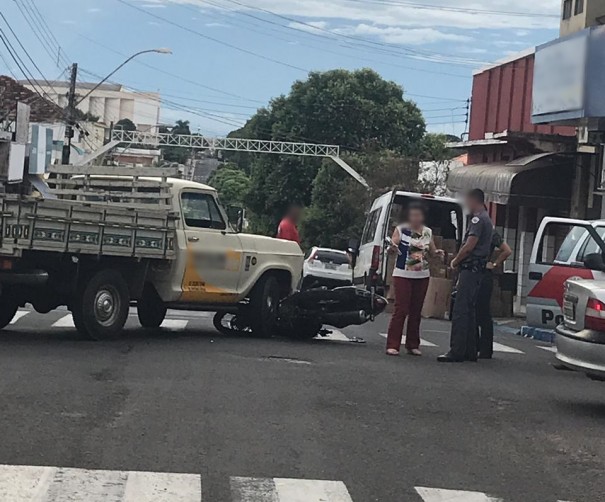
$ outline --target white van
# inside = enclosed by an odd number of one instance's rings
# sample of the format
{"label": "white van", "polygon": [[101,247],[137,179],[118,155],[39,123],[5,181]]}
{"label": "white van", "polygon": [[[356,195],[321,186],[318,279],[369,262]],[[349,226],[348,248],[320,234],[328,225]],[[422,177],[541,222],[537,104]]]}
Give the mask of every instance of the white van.
{"label": "white van", "polygon": [[562,309],[565,281],[571,277],[605,280],[605,273],[587,269],[583,263],[587,255],[600,252],[599,247],[586,228],[592,226],[601,238],[605,237],[605,220],[594,221],[590,222],[565,218],[546,217],[542,220],[535,239],[529,264],[527,294],[527,325],[531,327],[552,330],[564,320]]}
{"label": "white van", "polygon": [[461,201],[455,199],[402,191],[391,191],[374,200],[370,209],[360,241],[351,244],[350,251],[356,257],[354,271],[354,284],[367,287],[375,286],[378,294],[386,294],[386,289],[388,282],[387,250],[388,246],[385,241],[386,237],[390,237],[395,227],[399,222],[400,215],[412,201],[423,201],[427,209],[426,225],[432,229],[435,235],[439,235],[446,239],[456,240],[458,249],[461,244],[466,226],[466,219]]}

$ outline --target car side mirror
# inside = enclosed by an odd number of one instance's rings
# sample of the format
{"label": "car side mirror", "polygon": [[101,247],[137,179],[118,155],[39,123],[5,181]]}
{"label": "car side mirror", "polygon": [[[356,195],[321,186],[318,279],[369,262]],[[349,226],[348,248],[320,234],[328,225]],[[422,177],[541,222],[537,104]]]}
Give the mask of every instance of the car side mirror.
{"label": "car side mirror", "polygon": [[236,232],[238,233],[242,233],[243,231],[245,219],[245,210],[241,208],[238,212],[237,217]]}
{"label": "car side mirror", "polygon": [[351,267],[355,269],[357,259],[359,254],[359,249],[360,243],[358,239],[350,239],[348,246],[346,251],[350,261]]}
{"label": "car side mirror", "polygon": [[584,260],[584,266],[588,269],[598,271],[605,271],[605,264],[602,253],[594,253],[586,256]]}

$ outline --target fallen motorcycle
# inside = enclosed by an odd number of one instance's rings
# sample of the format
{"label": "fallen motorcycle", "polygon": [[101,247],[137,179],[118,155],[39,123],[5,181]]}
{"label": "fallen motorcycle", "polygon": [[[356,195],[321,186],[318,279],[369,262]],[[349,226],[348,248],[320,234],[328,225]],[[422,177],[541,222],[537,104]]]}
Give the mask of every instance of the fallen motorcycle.
{"label": "fallen motorcycle", "polygon": [[[279,335],[302,339],[309,339],[321,334],[324,325],[340,328],[355,325],[361,325],[372,320],[386,308],[387,300],[375,293],[351,286],[346,286],[333,289],[321,288],[299,291],[283,299],[279,306],[275,332]],[[225,312],[218,312],[214,317],[213,323],[216,329],[225,334],[246,334],[255,335],[245,315]]]}

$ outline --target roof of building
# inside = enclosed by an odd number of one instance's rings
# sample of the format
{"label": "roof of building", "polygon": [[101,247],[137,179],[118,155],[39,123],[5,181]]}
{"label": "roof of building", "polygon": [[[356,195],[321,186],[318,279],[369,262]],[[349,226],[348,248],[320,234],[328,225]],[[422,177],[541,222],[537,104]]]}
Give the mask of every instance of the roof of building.
{"label": "roof of building", "polygon": [[14,118],[16,113],[16,102],[22,102],[31,106],[30,122],[52,122],[63,119],[64,113],[60,107],[51,101],[30,90],[15,80],[8,76],[0,75],[0,117]]}
{"label": "roof of building", "polygon": [[485,66],[474,71],[473,70],[473,75],[476,75],[492,69],[527,57],[535,54],[536,50],[535,46],[524,49],[524,50],[509,55],[502,59],[500,59],[491,64]]}

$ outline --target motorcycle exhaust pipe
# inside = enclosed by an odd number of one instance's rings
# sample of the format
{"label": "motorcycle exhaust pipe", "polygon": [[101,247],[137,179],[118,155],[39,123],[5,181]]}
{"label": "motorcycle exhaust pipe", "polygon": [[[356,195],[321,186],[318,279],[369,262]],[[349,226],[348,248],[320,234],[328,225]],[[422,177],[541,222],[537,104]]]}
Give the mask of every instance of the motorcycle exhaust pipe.
{"label": "motorcycle exhaust pipe", "polygon": [[355,311],[335,313],[327,313],[322,316],[322,322],[337,328],[344,328],[351,325],[360,325],[364,324],[370,320],[370,315],[364,311],[360,311]]}

